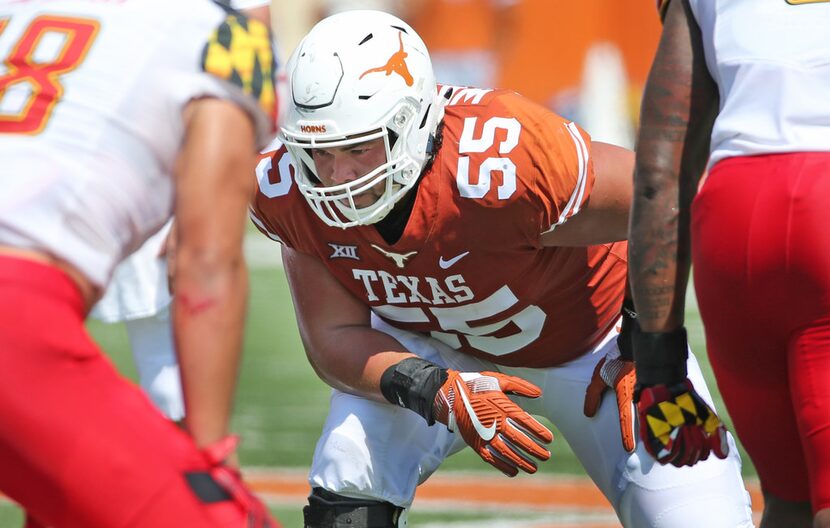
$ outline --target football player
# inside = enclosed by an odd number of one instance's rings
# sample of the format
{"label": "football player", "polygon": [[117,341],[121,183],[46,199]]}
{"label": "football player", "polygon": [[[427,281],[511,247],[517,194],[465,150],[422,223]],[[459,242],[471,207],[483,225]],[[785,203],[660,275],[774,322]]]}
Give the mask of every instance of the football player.
{"label": "football player", "polygon": [[[168,282],[168,257],[173,258],[170,248],[173,240],[169,237],[172,220],[157,233],[152,236],[136,251],[116,267],[112,279],[101,300],[93,308],[89,316],[107,323],[124,322],[132,355],[136,365],[140,384],[156,406],[171,420],[181,421],[184,415],[184,405],[170,319],[171,286]],[[270,26],[270,0],[232,0],[225,3],[242,12],[247,16]]]}
{"label": "football player", "polygon": [[[0,55],[5,65],[0,78],[0,285],[0,464],[0,490],[32,514],[31,524],[59,527],[276,526],[263,505],[243,484],[238,471],[226,464],[237,440],[228,434],[232,396],[239,364],[247,282],[241,243],[257,149],[269,140],[275,120],[274,57],[268,28],[216,3],[199,0],[123,2],[57,2],[34,0],[7,4],[0,19]],[[116,264],[164,224],[174,210],[177,218],[177,294],[173,309],[186,406],[186,433],[159,414],[137,387],[122,379],[83,329],[84,318],[105,287]]]}
{"label": "football player", "polygon": [[[666,17],[663,34],[644,95],[631,222],[632,285],[643,331],[635,338],[641,436],[650,453],[662,464],[693,465],[711,451],[722,456],[717,416],[700,399],[698,383],[687,378],[685,368],[684,298],[691,264],[711,364],[737,433],[758,471],[764,498],[763,527],[830,527],[830,237],[825,226],[830,195],[830,73],[827,28],[830,23],[830,2],[811,0],[790,0],[777,2],[674,0],[661,2]],[[667,420],[663,412],[684,400],[701,412]]]}
{"label": "football player", "polygon": [[[416,489],[449,456],[467,445],[504,474],[533,473],[550,455],[551,432],[530,414],[546,417],[561,430],[591,478],[610,501],[624,526],[744,527],[752,524],[737,451],[685,470],[653,464],[641,444],[635,444],[632,413],[633,369],[618,329],[626,282],[626,238],[633,153],[610,144],[593,143],[581,128],[512,92],[436,85],[426,47],[411,27],[396,17],[375,11],[351,11],[322,20],[307,34],[288,62],[289,108],[280,134],[284,144],[258,164],[259,187],[251,215],[264,234],[283,243],[283,259],[306,352],[317,374],[334,388],[329,414],[315,452],[309,479],[312,491],[304,512],[307,528],[403,526]],[[689,354],[688,369],[697,386],[706,387],[694,357]]]}

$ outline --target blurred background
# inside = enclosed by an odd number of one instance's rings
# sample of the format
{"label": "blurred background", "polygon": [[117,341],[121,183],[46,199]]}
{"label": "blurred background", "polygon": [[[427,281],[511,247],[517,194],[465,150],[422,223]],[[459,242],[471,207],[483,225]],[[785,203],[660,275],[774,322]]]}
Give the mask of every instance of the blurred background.
{"label": "blurred background", "polygon": [[[320,18],[344,9],[369,8],[391,11],[411,24],[423,38],[430,50],[439,83],[512,89],[580,124],[594,139],[633,148],[642,90],[661,30],[654,0],[362,0],[275,0],[271,6],[274,33],[279,43],[283,65],[303,34]],[[234,427],[243,439],[240,455],[247,477],[264,496],[285,527],[302,527],[301,509],[309,490],[304,478],[327,410],[329,388],[318,379],[308,364],[299,339],[291,301],[280,263],[279,246],[250,228],[245,244],[251,272],[251,292],[243,369],[238,388]],[[466,527],[481,526],[510,528],[577,527],[605,528],[618,526],[609,505],[594,489],[565,441],[556,437],[551,460],[541,465],[539,474],[508,479],[489,467],[468,449],[450,459],[418,493],[410,519],[410,527]],[[88,323],[90,331],[127,377],[136,379],[123,324]],[[701,362],[720,411],[725,412],[706,360],[702,328],[691,291],[686,319],[692,346]],[[22,526],[22,516],[15,505],[0,501],[0,528]],[[744,454],[744,472],[753,491],[754,510],[761,508],[750,463]]]}
{"label": "blurred background", "polygon": [[439,82],[483,88],[505,88],[513,90],[581,124],[595,139],[632,147],[642,89],[661,31],[654,0],[615,1],[611,0],[589,0],[577,2],[562,0],[322,0],[299,2],[276,0],[272,4],[273,25],[285,58],[292,51],[304,33],[320,18],[341,10],[364,8],[387,10],[409,22],[425,41]]}

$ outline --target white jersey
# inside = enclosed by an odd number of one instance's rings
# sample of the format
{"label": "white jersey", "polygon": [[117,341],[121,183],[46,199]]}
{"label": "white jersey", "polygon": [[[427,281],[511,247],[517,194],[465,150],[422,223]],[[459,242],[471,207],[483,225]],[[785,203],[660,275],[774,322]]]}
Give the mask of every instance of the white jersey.
{"label": "white jersey", "polygon": [[146,240],[142,246],[115,267],[112,278],[100,300],[92,308],[88,316],[108,323],[147,318],[162,312],[172,302],[172,296],[169,290],[166,257],[162,253],[172,226],[172,220],[166,223],[163,228]]}
{"label": "white jersey", "polygon": [[181,111],[189,100],[207,96],[234,100],[254,118],[261,145],[269,141],[274,125],[273,51],[267,27],[260,23],[248,22],[210,0],[0,0],[0,71],[0,244],[45,251],[73,264],[97,285],[106,285],[115,264],[162,226],[172,213],[173,192],[172,167],[184,134]]}
{"label": "white jersey", "polygon": [[691,7],[701,30],[709,72],[718,84],[720,93],[720,110],[712,134],[710,166],[725,157],[782,152],[830,150],[830,25],[830,3],[802,0],[732,0],[690,0]]}
{"label": "white jersey", "polygon": [[240,10],[258,8],[256,7],[270,6],[272,0],[230,0],[229,4],[235,9]]}

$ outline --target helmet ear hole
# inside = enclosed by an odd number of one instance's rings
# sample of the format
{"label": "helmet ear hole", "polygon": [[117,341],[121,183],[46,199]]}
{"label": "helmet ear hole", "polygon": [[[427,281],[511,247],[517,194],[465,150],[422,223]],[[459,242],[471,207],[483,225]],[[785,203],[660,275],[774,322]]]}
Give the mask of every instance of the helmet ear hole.
{"label": "helmet ear hole", "polygon": [[388,135],[389,147],[390,151],[394,149],[397,142],[399,138],[398,134],[391,130],[388,130]]}
{"label": "helmet ear hole", "polygon": [[433,105],[429,104],[423,114],[423,116],[418,128],[423,130],[427,123],[428,117],[430,115],[430,111],[432,106]]}

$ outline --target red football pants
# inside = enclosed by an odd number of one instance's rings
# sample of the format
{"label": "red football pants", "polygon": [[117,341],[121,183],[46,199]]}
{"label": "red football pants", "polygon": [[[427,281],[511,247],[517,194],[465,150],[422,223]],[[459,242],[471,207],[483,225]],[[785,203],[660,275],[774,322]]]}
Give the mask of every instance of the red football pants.
{"label": "red football pants", "polygon": [[692,245],[695,287],[705,328],[708,352],[720,389],[738,435],[756,467],[764,490],[779,498],[796,501],[811,500],[814,511],[830,507],[830,153],[799,153],[735,158],[718,163],[710,173],[692,206]]}
{"label": "red football pants", "polygon": [[85,332],[80,298],[73,283],[57,269],[22,259],[0,257],[0,489],[46,526],[77,528],[149,527],[156,528],[244,526],[244,511],[228,501],[206,505],[199,501],[185,481],[184,472],[207,470],[208,464],[189,437],[160,414],[138,388],[120,376]]}

